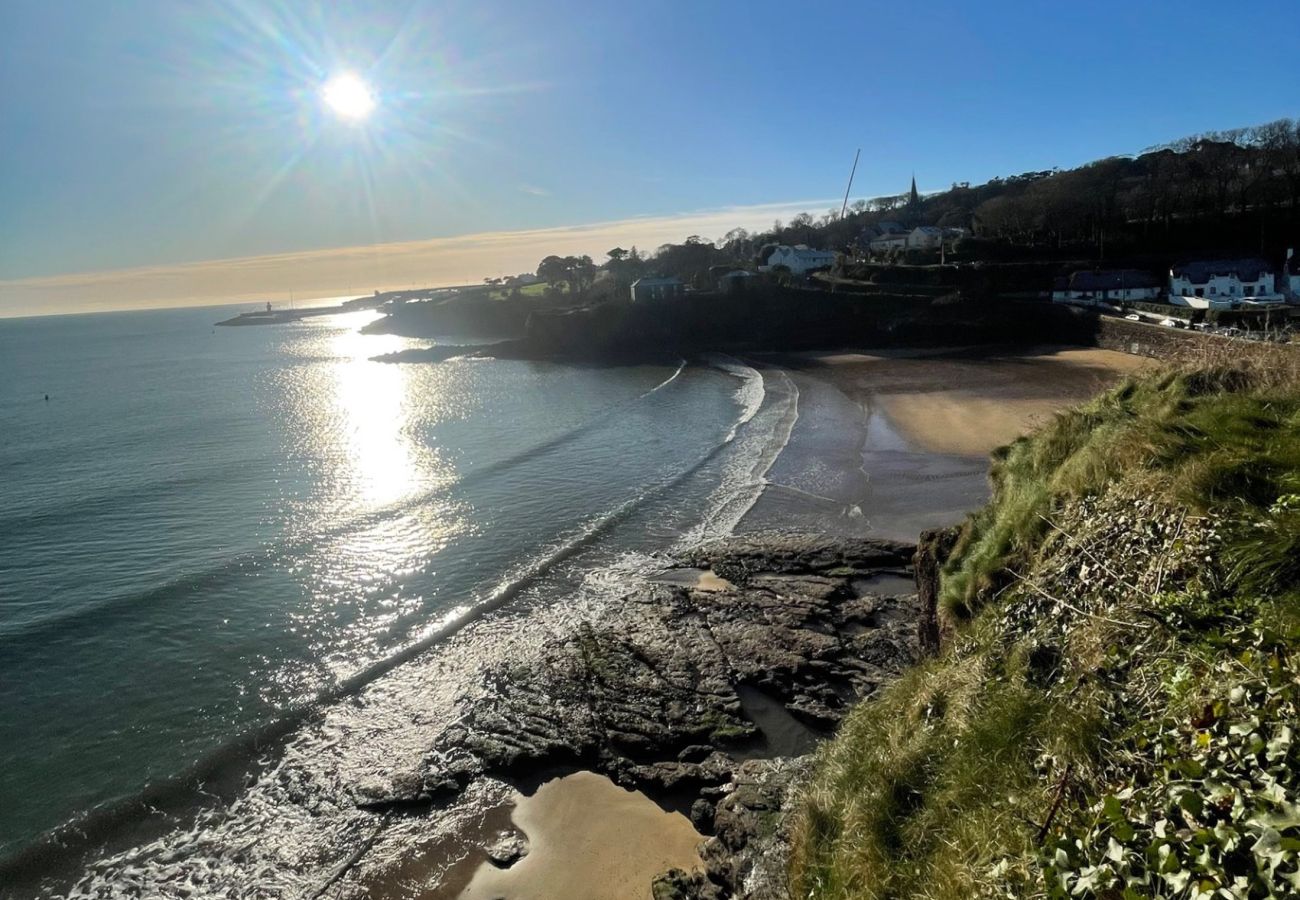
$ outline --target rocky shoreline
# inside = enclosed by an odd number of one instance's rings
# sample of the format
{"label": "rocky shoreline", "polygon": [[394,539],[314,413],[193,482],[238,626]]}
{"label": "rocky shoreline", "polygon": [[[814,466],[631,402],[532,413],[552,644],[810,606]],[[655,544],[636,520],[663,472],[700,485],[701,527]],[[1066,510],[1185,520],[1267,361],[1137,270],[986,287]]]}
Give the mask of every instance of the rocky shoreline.
{"label": "rocky shoreline", "polygon": [[[355,804],[382,816],[410,816],[457,799],[477,778],[497,778],[523,788],[567,771],[592,770],[686,815],[708,839],[702,851],[705,873],[673,872],[656,881],[655,897],[778,897],[784,895],[784,812],[817,738],[830,733],[851,706],[897,674],[917,655],[918,605],[911,589],[913,546],[896,542],[766,534],[734,538],[694,550],[660,578],[634,586],[607,617],[546,640],[540,655],[525,666],[502,662],[490,666],[457,700],[457,714],[436,740],[421,769],[356,788]],[[487,851],[497,866],[509,866],[526,848]],[[336,881],[349,897],[347,876]]]}

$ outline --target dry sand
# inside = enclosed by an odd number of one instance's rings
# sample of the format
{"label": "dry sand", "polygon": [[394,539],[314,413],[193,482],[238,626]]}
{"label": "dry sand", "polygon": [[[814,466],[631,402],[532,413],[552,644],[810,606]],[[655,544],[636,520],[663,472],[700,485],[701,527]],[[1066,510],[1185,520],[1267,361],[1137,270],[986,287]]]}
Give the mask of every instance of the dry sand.
{"label": "dry sand", "polygon": [[702,868],[697,846],[704,839],[680,813],[667,813],[642,793],[624,790],[601,774],[580,772],[543,784],[533,796],[520,799],[512,819],[529,838],[530,853],[506,870],[484,863],[461,895],[462,900],[620,900],[624,898],[651,898],[651,882],[656,875],[674,867],[688,871]]}
{"label": "dry sand", "polygon": [[979,458],[1025,434],[1062,409],[1080,403],[1127,375],[1153,365],[1151,360],[1114,351],[1086,348],[1043,348],[1029,353],[999,356],[979,356],[958,351],[941,354],[810,354],[806,358],[817,367],[830,370],[829,374],[843,390],[883,409],[893,425],[911,442],[932,452]]}

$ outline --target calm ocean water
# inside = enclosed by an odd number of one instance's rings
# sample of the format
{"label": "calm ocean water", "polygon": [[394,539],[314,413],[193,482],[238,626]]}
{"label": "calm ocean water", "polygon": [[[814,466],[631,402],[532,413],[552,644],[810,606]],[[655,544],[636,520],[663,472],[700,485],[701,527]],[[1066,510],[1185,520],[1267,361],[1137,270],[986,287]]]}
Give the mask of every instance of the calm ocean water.
{"label": "calm ocean water", "polygon": [[42,834],[183,771],[255,728],[371,679],[455,617],[529,593],[534,602],[556,602],[594,567],[727,530],[746,511],[793,420],[797,391],[764,390],[763,376],[731,361],[599,369],[499,360],[455,359],[439,364],[391,365],[369,358],[419,343],[356,332],[372,314],[354,313],[272,328],[212,328],[224,310],[198,309],[0,321],[0,858],[13,854]]}

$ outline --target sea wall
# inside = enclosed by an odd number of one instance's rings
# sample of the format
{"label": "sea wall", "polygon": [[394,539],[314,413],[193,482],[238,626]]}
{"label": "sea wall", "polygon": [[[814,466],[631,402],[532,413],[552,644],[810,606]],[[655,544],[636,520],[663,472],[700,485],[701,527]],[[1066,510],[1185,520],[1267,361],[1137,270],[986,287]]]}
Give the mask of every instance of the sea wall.
{"label": "sea wall", "polygon": [[1110,317],[1100,317],[1096,334],[1096,345],[1102,348],[1159,359],[1183,358],[1189,354],[1204,354],[1221,352],[1231,343],[1235,353],[1251,354],[1259,346],[1248,342],[1237,341],[1218,335],[1175,328],[1148,325]]}

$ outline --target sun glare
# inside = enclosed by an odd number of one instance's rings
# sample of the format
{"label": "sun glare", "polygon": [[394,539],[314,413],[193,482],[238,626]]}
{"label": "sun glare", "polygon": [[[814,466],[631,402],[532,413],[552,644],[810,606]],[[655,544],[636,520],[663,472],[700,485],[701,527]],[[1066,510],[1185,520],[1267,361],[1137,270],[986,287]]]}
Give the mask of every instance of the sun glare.
{"label": "sun glare", "polygon": [[341,118],[353,121],[363,120],[371,113],[377,103],[369,86],[353,73],[342,73],[331,78],[321,89],[321,97],[326,106]]}

